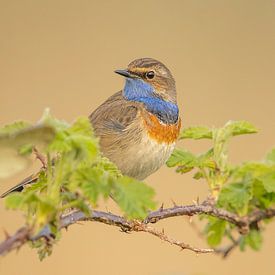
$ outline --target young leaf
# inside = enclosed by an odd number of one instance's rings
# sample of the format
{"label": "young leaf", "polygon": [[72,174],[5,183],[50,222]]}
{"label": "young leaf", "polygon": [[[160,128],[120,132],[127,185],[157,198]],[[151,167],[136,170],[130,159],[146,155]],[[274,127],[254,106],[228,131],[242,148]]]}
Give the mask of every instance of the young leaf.
{"label": "young leaf", "polygon": [[141,219],[145,218],[148,213],[148,211],[154,209],[156,205],[154,201],[153,202],[154,191],[152,188],[141,182],[139,182],[131,178],[127,177],[120,177],[114,184],[114,190],[113,197],[123,211],[131,219]]}
{"label": "young leaf", "polygon": [[226,226],[226,221],[212,217],[210,217],[209,220],[209,222],[206,227],[207,241],[210,246],[214,247],[220,244],[225,232]]}
{"label": "young leaf", "polygon": [[8,209],[20,209],[22,205],[24,198],[22,195],[23,194],[17,193],[13,193],[8,196],[7,197],[5,200],[5,204]]}
{"label": "young leaf", "polygon": [[267,163],[274,164],[275,164],[275,148],[271,150],[267,155],[265,159]]}
{"label": "young leaf", "polygon": [[229,129],[233,136],[256,133],[258,132],[257,128],[250,123],[246,121],[229,121],[224,127],[228,129]]}
{"label": "young leaf", "polygon": [[100,195],[106,198],[111,193],[112,181],[109,174],[103,170],[96,167],[83,167],[85,168],[80,167],[72,176],[69,183],[68,182],[68,187],[70,191],[75,192],[82,193],[84,197],[88,199],[91,204],[96,205],[97,202]]}
{"label": "young leaf", "polygon": [[252,197],[252,190],[251,183],[247,182],[243,183],[241,182],[239,183],[232,183],[227,185],[223,187],[219,195],[218,201],[218,205],[220,206],[236,212],[241,215],[245,215],[247,213],[248,209],[248,204]]}
{"label": "young leaf", "polygon": [[0,135],[12,135],[16,133],[21,130],[25,129],[31,126],[32,125],[28,122],[24,121],[17,121],[11,124],[4,125],[4,126],[0,128]]}
{"label": "young leaf", "polygon": [[183,166],[189,167],[192,168],[197,165],[197,160],[196,156],[191,153],[187,151],[184,151],[179,149],[175,149],[172,154],[171,156],[166,163],[168,167]]}
{"label": "young leaf", "polygon": [[184,129],[183,130],[180,135],[180,139],[196,139],[194,140],[203,139],[212,139],[212,130],[206,127],[202,126],[198,126],[196,127],[191,127]]}
{"label": "young leaf", "polygon": [[241,244],[241,250],[243,251],[246,245],[250,246],[252,249],[258,251],[261,247],[262,243],[262,239],[261,232],[257,230],[253,229],[246,235],[244,236],[243,237]]}
{"label": "young leaf", "polygon": [[252,186],[252,190],[254,205],[255,207],[259,207],[261,209],[265,209],[271,206],[275,201],[275,193],[273,192],[267,192],[261,180],[255,179]]}
{"label": "young leaf", "polygon": [[271,172],[261,176],[261,177],[258,178],[262,181],[263,185],[267,192],[275,192],[275,171],[273,172]]}

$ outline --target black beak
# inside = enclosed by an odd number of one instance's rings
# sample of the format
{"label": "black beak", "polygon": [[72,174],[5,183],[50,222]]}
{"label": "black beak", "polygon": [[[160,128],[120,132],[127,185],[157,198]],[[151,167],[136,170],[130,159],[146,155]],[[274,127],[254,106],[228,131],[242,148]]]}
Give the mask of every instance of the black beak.
{"label": "black beak", "polygon": [[127,71],[129,70],[124,69],[126,70],[115,70],[114,72],[125,77],[131,77],[131,74]]}

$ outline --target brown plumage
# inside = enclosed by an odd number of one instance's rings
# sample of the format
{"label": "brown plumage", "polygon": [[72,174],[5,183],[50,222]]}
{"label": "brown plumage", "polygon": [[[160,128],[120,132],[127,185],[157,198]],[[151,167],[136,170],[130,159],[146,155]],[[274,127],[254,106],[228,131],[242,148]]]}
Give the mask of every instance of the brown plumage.
{"label": "brown plumage", "polygon": [[[142,180],[162,166],[170,155],[173,149],[180,130],[180,119],[177,119],[176,123],[171,124],[160,121],[157,116],[146,109],[144,102],[139,102],[135,100],[129,100],[124,94],[123,89],[109,98],[90,115],[90,119],[96,134],[100,139],[100,144],[103,154],[116,164],[123,174]],[[138,59],[130,63],[127,69],[130,78],[137,78],[148,83],[154,88],[156,97],[169,102],[176,103],[176,97],[175,82],[171,73],[164,64],[156,60],[149,58]],[[155,75],[154,79],[146,79],[146,73],[150,71],[154,71]]]}
{"label": "brown plumage", "polygon": [[[132,61],[126,70],[117,70],[116,72],[126,77],[126,83],[123,90],[114,94],[96,109],[89,117],[96,135],[100,140],[100,147],[103,154],[116,164],[123,174],[142,180],[157,170],[164,164],[171,154],[174,148],[176,140],[178,136],[181,124],[178,115],[175,82],[171,73],[167,67],[162,63],[152,58],[143,58]],[[31,176],[23,181],[15,187],[6,192],[4,196],[14,191],[20,191],[26,184],[30,184],[36,180],[36,176]]]}

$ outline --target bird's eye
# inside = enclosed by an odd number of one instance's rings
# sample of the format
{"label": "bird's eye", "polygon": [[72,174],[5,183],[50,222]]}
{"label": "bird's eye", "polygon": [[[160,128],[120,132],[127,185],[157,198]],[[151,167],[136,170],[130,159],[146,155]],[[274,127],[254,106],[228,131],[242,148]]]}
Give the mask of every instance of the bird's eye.
{"label": "bird's eye", "polygon": [[155,75],[155,72],[154,71],[150,71],[146,73],[146,78],[149,79],[153,79]]}

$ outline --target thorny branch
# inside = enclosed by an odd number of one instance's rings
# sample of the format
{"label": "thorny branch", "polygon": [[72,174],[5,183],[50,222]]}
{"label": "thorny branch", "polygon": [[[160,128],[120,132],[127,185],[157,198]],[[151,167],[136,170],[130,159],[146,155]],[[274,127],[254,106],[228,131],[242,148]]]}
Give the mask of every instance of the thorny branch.
{"label": "thorny branch", "polygon": [[[163,231],[159,231],[148,225],[151,223],[155,223],[161,220],[177,216],[191,216],[201,214],[209,215],[215,217],[225,220],[236,226],[241,234],[245,234],[249,231],[250,225],[260,222],[261,220],[270,218],[275,216],[275,209],[259,210],[254,212],[247,216],[241,217],[236,214],[230,212],[223,209],[218,208],[209,201],[202,202],[204,203],[184,206],[176,206],[169,208],[165,208],[161,207],[159,210],[151,212],[143,221],[129,220],[123,217],[107,212],[97,211],[91,209],[91,214],[88,216],[79,210],[75,210],[61,217],[60,229],[65,228],[80,221],[95,221],[118,227],[124,232],[145,232],[153,235],[168,243],[178,246],[182,249],[187,249],[197,253],[204,253],[215,252],[221,254],[225,257],[237,246],[237,241],[228,247],[224,249],[197,248],[185,243],[173,239],[169,237]],[[0,245],[0,255],[4,255],[14,249],[18,249],[28,241],[34,241],[43,238],[54,238],[49,226],[43,228],[39,234],[33,235],[32,230],[27,227],[20,228],[14,235],[10,236],[6,233],[6,239]]]}

